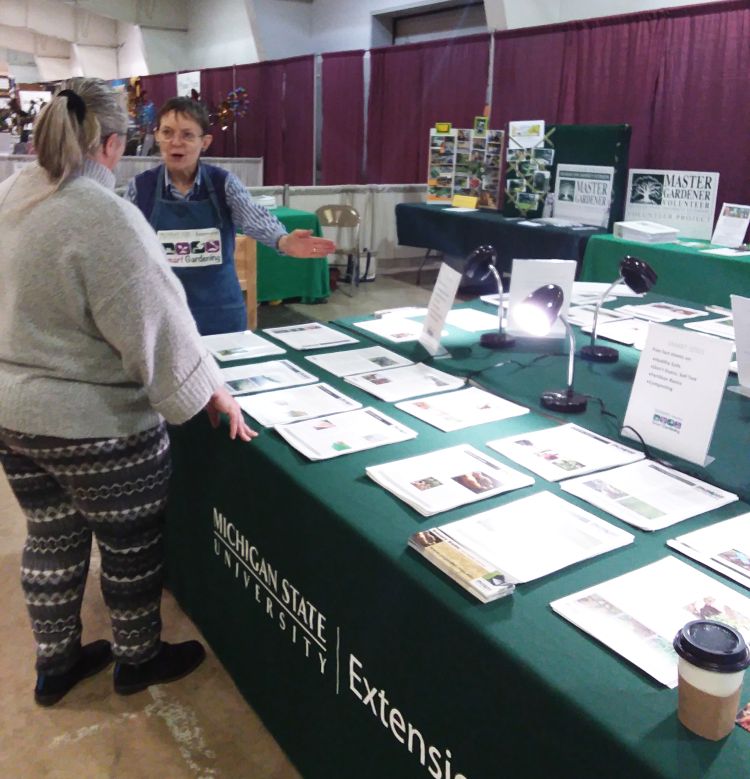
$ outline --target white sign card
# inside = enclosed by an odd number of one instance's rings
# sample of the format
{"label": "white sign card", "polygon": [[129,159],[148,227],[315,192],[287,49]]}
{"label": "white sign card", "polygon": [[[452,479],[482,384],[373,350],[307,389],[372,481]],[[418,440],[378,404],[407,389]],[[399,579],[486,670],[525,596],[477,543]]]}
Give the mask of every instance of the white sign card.
{"label": "white sign card", "polygon": [[545,120],[524,120],[522,121],[513,121],[509,122],[508,138],[508,149],[517,148],[532,148],[541,144],[544,139],[545,131]]}
{"label": "white sign card", "polygon": [[[536,289],[548,284],[560,285],[564,295],[564,302],[559,316],[567,316],[577,264],[574,260],[536,259],[513,259],[509,293],[508,332],[514,335],[530,336],[525,330],[521,329],[515,320],[514,308]],[[564,324],[558,319],[547,337],[562,338],[565,334]]]}
{"label": "white sign card", "polygon": [[636,439],[636,430],[647,444],[702,466],[707,463],[708,452],[727,376],[732,353],[732,345],[730,341],[683,329],[652,323],[637,369],[623,425],[622,435]]}
{"label": "white sign card", "polygon": [[460,282],[462,274],[442,262],[439,273],[428,304],[428,310],[423,325],[422,331],[418,340],[432,356],[436,356],[447,353],[439,342],[447,316],[452,307]]}
{"label": "white sign card", "polygon": [[555,199],[554,212],[555,218],[564,218],[590,225],[608,227],[613,188],[614,168],[606,166],[578,165],[560,163],[557,167],[555,187]]}
{"label": "white sign card", "polygon": [[200,71],[192,71],[190,72],[177,73],[177,95],[181,97],[191,97],[192,90],[194,90],[200,95],[201,90],[200,75]]}
{"label": "white sign card", "polygon": [[648,220],[677,229],[683,237],[707,239],[711,238],[719,179],[719,173],[690,171],[630,169],[624,219],[628,221],[635,220]]}
{"label": "white sign card", "polygon": [[750,220],[750,206],[727,203],[723,203],[711,240],[712,244],[733,248],[739,247],[743,244]]}
{"label": "white sign card", "polygon": [[739,385],[729,387],[730,390],[750,397],[750,298],[743,297],[738,295],[730,295],[734,327],[737,370]]}

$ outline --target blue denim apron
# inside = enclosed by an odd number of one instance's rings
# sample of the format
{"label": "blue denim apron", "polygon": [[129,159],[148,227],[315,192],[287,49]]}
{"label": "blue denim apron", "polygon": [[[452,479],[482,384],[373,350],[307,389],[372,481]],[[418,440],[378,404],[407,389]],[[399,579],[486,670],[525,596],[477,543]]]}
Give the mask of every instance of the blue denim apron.
{"label": "blue denim apron", "polygon": [[234,226],[228,216],[223,217],[211,177],[206,169],[201,171],[201,188],[209,196],[196,200],[175,200],[164,197],[164,167],[160,165],[153,207],[149,219],[165,249],[167,257],[186,292],[188,304],[201,334],[205,335],[246,330],[247,324],[246,307],[234,266],[234,249],[235,243]]}

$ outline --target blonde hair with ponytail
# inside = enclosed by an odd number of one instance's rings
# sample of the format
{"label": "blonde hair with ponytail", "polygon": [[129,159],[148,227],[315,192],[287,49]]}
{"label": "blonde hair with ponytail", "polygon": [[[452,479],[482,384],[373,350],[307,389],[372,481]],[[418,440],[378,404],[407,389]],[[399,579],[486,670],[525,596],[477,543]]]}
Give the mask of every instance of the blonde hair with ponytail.
{"label": "blonde hair with ponytail", "polygon": [[126,135],[128,123],[127,114],[119,97],[104,80],[92,78],[72,78],[63,83],[60,90],[70,90],[82,100],[85,107],[83,121],[79,117],[75,96],[62,95],[58,92],[43,109],[35,124],[34,133],[34,144],[39,164],[46,172],[51,183],[58,187],[80,168],[85,158],[94,154],[101,143],[113,134]]}

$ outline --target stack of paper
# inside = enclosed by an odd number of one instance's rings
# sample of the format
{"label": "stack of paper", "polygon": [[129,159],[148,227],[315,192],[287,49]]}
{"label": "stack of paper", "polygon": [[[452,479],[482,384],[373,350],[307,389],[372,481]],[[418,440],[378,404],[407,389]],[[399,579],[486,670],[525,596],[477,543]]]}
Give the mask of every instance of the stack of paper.
{"label": "stack of paper", "polygon": [[649,221],[623,221],[614,223],[613,234],[617,237],[626,240],[632,241],[653,243],[668,242],[673,241],[679,233],[678,230],[661,224]]}
{"label": "stack of paper", "polygon": [[475,387],[469,387],[464,389],[397,403],[396,407],[442,430],[447,432],[485,423],[497,421],[528,413],[527,408],[503,399],[490,393]]}
{"label": "stack of paper", "polygon": [[642,460],[643,454],[625,445],[600,436],[574,424],[571,423],[491,441],[486,445],[549,481],[557,481]]}
{"label": "stack of paper", "polygon": [[740,515],[668,541],[669,546],[723,574],[750,589],[750,513],[745,513]]}
{"label": "stack of paper", "polygon": [[375,370],[412,365],[411,361],[381,346],[375,346],[366,348],[320,354],[306,357],[306,359],[336,376],[342,377]]}
{"label": "stack of paper", "polygon": [[257,363],[222,369],[222,374],[227,388],[233,395],[279,389],[317,381],[317,377],[303,370],[288,360],[276,360],[261,363]]}
{"label": "stack of paper", "polygon": [[622,314],[661,323],[678,320],[678,321],[707,316],[706,311],[677,305],[663,301],[654,303],[642,304],[628,304],[615,309]]}
{"label": "stack of paper", "polygon": [[417,433],[384,414],[372,408],[364,408],[275,427],[277,432],[291,445],[311,460],[321,460],[415,438]]}
{"label": "stack of paper", "polygon": [[317,384],[272,391],[238,398],[238,403],[243,410],[264,426],[273,426],[360,408],[361,404],[349,398],[326,383]]}
{"label": "stack of paper", "polygon": [[712,578],[673,557],[668,557],[637,570],[550,603],[553,610],[643,670],[658,681],[670,688],[678,686],[677,658],[672,645],[673,638],[687,622],[697,619],[715,619],[735,627],[750,641],[750,600]]}
{"label": "stack of paper", "polygon": [[548,492],[543,491],[465,519],[413,534],[408,541],[410,546],[483,602],[489,602],[512,592],[515,584],[531,581],[581,561],[632,543],[632,535]]}
{"label": "stack of paper", "polygon": [[315,322],[303,324],[264,329],[264,332],[285,343],[292,348],[299,350],[305,350],[356,343],[357,340],[326,325]]}
{"label": "stack of paper", "polygon": [[347,382],[356,386],[385,401],[393,402],[412,397],[458,388],[464,385],[464,379],[437,370],[422,363],[346,377]]}
{"label": "stack of paper", "polygon": [[422,323],[414,320],[397,316],[385,316],[378,319],[356,322],[354,326],[367,331],[386,340],[397,343],[417,341],[423,329]]}
{"label": "stack of paper", "polygon": [[217,360],[224,362],[242,360],[284,353],[284,349],[257,335],[248,330],[243,332],[230,333],[206,336],[202,336],[202,341]]}
{"label": "stack of paper", "polygon": [[423,515],[428,516],[505,492],[533,484],[534,479],[505,466],[493,458],[468,445],[459,445],[418,456],[367,468],[367,475]]}
{"label": "stack of paper", "polygon": [[635,526],[650,531],[660,529],[720,507],[738,500],[737,495],[727,492],[695,478],[650,460],[643,460],[638,462],[595,474],[571,479],[562,484],[562,489]]}

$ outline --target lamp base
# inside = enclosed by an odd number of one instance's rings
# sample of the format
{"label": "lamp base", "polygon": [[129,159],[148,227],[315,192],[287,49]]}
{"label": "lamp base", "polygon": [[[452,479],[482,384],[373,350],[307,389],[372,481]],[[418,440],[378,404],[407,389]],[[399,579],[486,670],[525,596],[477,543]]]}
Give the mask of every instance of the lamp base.
{"label": "lamp base", "polygon": [[552,391],[543,392],[540,400],[542,407],[561,413],[581,413],[585,411],[587,407],[587,398],[571,389]]}
{"label": "lamp base", "polygon": [[503,332],[492,332],[482,334],[480,338],[480,345],[486,348],[493,349],[502,349],[510,347],[515,344],[515,338]]}
{"label": "lamp base", "polygon": [[619,361],[619,351],[614,348],[595,344],[582,347],[578,353],[580,358],[587,361],[609,363],[613,363]]}

